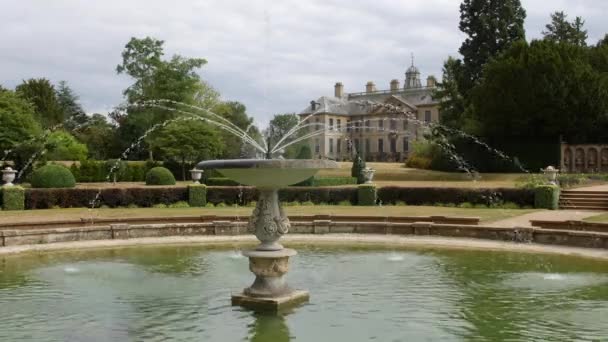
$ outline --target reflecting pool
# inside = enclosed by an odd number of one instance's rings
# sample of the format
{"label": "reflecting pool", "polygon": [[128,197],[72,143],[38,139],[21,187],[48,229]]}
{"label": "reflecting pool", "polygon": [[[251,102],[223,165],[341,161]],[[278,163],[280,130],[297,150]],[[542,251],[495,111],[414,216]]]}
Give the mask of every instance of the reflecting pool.
{"label": "reflecting pool", "polygon": [[239,291],[254,278],[248,270],[248,260],[233,248],[220,249],[202,246],[168,246],[164,247],[143,247],[0,257],[0,341],[289,341],[436,341],[542,341],[602,340],[608,338],[608,262],[570,257],[499,252],[429,249],[327,248],[298,246],[299,255],[293,258],[288,282],[311,291],[310,303],[279,315],[258,314],[230,305],[230,294]]}

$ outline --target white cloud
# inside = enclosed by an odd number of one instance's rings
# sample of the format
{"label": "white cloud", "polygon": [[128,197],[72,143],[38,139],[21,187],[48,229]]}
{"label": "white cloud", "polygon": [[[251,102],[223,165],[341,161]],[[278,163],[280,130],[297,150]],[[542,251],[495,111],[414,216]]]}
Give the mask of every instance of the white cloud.
{"label": "white cloud", "polygon": [[[403,79],[411,51],[416,54],[416,62],[425,76],[431,74],[440,75],[443,60],[449,55],[456,55],[463,36],[458,30],[459,0],[392,0],[360,1],[318,0],[299,1],[245,0],[222,1],[218,0],[183,1],[173,4],[159,0],[116,0],[94,1],[63,0],[45,1],[22,0],[3,3],[0,15],[0,31],[2,35],[2,50],[0,54],[0,85],[13,86],[30,77],[46,77],[54,81],[67,80],[79,94],[89,112],[106,111],[122,101],[122,90],[131,82],[127,77],[115,75],[115,67],[120,61],[120,53],[131,36],[151,36],[165,40],[167,53],[206,58],[209,63],[201,71],[201,75],[220,91],[224,98],[243,102],[258,120],[265,121],[274,113],[300,111],[312,98],[333,93],[333,83],[343,81],[347,92],[363,91],[365,82],[372,80],[381,88],[387,88],[391,78]],[[538,0],[522,0],[528,14],[526,25],[529,38],[538,37],[551,12],[562,9],[572,17],[579,15],[586,19],[591,43],[605,34],[601,15],[608,13],[608,4],[601,0],[561,0],[550,2]]]}

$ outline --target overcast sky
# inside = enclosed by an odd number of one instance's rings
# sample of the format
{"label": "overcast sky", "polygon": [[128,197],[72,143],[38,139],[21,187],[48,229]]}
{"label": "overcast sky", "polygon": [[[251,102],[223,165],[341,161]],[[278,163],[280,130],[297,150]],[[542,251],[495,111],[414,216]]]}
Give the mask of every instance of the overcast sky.
{"label": "overcast sky", "polygon": [[[286,112],[300,112],[311,100],[323,95],[332,95],[334,82],[344,82],[346,92],[363,91],[366,81],[373,80],[379,89],[387,89],[392,78],[403,80],[412,52],[424,78],[431,73],[440,77],[442,64],[448,55],[456,55],[464,36],[458,30],[460,0],[377,0],[371,1],[305,0],[207,0],[175,1],[176,5],[165,0],[106,0],[100,1],[72,0],[0,0],[0,85],[13,88],[25,78],[46,77],[55,83],[64,79],[78,93],[87,112],[106,112],[122,101],[122,90],[132,82],[127,76],[115,74],[115,67],[121,60],[121,52],[129,38],[150,36],[164,40],[167,57],[173,54],[206,58],[209,63],[200,70],[201,76],[215,87],[225,100],[236,100],[245,104],[259,123],[265,123],[272,114]],[[563,10],[571,17],[582,16],[586,21],[590,43],[596,43],[607,31],[608,0],[521,0],[527,12],[526,27],[527,39],[538,38],[552,11]]]}

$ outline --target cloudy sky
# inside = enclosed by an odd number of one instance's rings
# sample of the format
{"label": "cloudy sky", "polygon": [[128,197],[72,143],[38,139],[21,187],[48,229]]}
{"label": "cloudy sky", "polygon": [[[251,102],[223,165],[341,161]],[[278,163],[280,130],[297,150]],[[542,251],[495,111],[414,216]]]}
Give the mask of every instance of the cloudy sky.
{"label": "cloudy sky", "polygon": [[[197,0],[168,2],[159,0],[110,0],[96,1],[74,0],[0,0],[0,85],[13,88],[24,79],[43,76],[54,82],[65,80],[76,90],[87,112],[106,112],[122,101],[122,90],[132,82],[127,76],[115,74],[115,67],[121,60],[121,51],[129,38],[151,36],[165,41],[165,53],[207,58],[208,64],[200,70],[200,75],[218,89],[224,99],[240,101],[246,105],[250,114],[263,124],[274,113],[301,111],[312,98],[333,94],[333,83],[342,81],[347,92],[363,91],[367,80],[373,80],[379,89],[386,89],[393,78],[403,79],[412,52],[424,78],[429,74],[440,76],[442,63],[448,55],[456,55],[463,36],[458,30],[459,0],[377,0],[373,1],[319,0]],[[586,21],[591,44],[608,32],[605,16],[608,12],[608,0],[521,0],[527,11],[526,27],[528,39],[539,37],[551,11],[563,10],[571,17],[582,16]]]}

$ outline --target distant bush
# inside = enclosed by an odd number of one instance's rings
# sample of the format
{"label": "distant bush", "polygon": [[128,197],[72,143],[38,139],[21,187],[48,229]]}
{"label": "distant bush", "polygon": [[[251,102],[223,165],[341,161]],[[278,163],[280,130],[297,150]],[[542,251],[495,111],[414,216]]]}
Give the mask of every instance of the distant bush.
{"label": "distant bush", "polygon": [[352,185],[357,184],[357,178],[353,177],[321,177],[319,178],[314,178],[313,183],[314,186],[331,186]]}
{"label": "distant bush", "polygon": [[455,188],[433,187],[407,188],[409,187],[382,187],[378,189],[378,198],[385,204],[391,204],[402,201],[410,205],[419,205],[433,203],[452,203],[456,205],[467,202],[473,205],[478,204],[490,206],[507,202],[511,202],[521,206],[534,204],[534,191],[530,189],[506,188],[494,188],[490,189],[476,188]]}
{"label": "distant bush", "polygon": [[168,205],[169,208],[189,208],[190,206],[188,202],[184,201],[179,201]]}
{"label": "distant bush", "polygon": [[31,186],[34,188],[73,188],[76,184],[75,178],[67,167],[55,164],[49,164],[35,170],[32,175],[31,180]]}
{"label": "distant bush", "polygon": [[146,185],[175,185],[176,183],[175,179],[172,173],[167,169],[163,167],[155,167],[150,169],[146,175]]}

